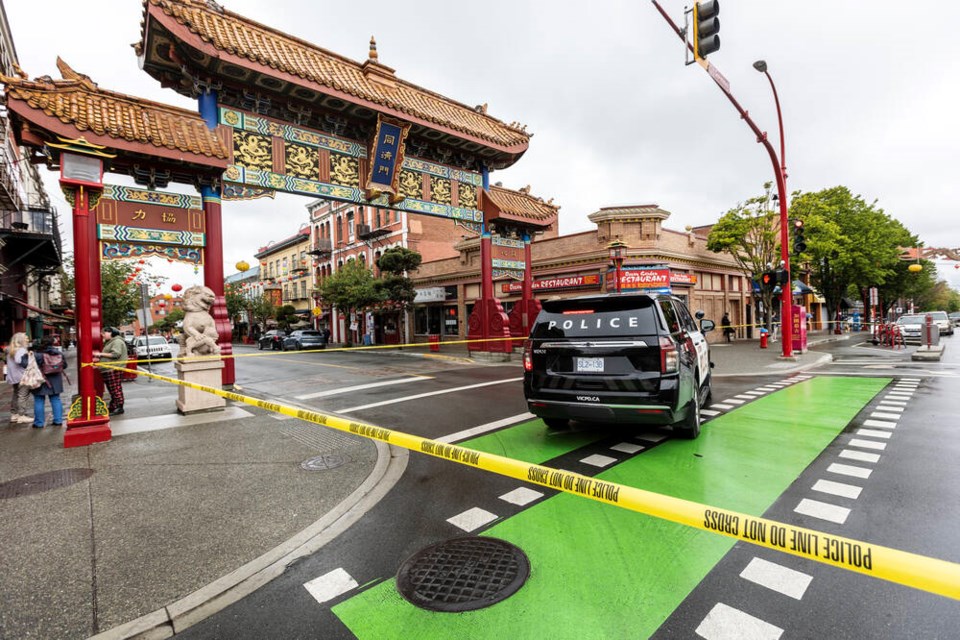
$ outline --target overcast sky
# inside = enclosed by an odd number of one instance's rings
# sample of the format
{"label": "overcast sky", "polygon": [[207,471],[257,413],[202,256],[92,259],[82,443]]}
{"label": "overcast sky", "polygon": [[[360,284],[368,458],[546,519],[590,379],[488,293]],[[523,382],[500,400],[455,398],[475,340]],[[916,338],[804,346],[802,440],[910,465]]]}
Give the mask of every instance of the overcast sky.
{"label": "overcast sky", "polygon": [[[531,185],[532,193],[560,204],[560,233],[567,234],[593,228],[586,215],[608,205],[654,203],[673,213],[665,225],[674,229],[709,223],[731,207],[758,193],[773,176],[769,157],[720,91],[698,65],[685,66],[683,45],[648,0],[451,2],[447,0],[338,2],[297,0],[223,0],[225,8],[360,62],[366,59],[370,35],[376,35],[380,62],[396,69],[397,76],[468,105],[488,103],[490,114],[506,122],[521,121],[533,135],[528,152],[513,167],[490,175],[511,189]],[[777,119],[769,83],[751,64],[764,58],[777,86],[784,119],[789,190],[813,191],[844,184],[902,222],[928,246],[960,248],[956,161],[960,146],[957,106],[960,59],[952,48],[957,22],[927,3],[849,0],[723,0],[721,15],[721,50],[709,58],[730,83],[733,94],[778,147]],[[139,69],[131,44],[139,39],[142,4],[137,0],[4,0],[21,66],[30,76],[57,76],[56,55],[107,89],[195,109],[196,103],[164,88]],[[275,200],[223,204],[226,274],[241,258],[251,262],[259,246],[293,234],[306,219],[306,197],[280,196]],[[69,210],[49,172],[47,186],[69,228]],[[684,2],[662,0],[666,12],[682,24]],[[939,273],[960,287],[960,270],[943,261]],[[169,273],[184,284],[201,279],[188,269]],[[166,272],[169,266],[157,260],[155,269]]]}

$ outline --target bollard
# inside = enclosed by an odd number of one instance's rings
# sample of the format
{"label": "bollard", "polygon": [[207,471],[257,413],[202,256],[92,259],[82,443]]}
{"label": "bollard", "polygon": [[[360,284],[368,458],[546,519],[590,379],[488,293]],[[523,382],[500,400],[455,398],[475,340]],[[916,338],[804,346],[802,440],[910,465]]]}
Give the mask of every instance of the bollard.
{"label": "bollard", "polygon": [[933,343],[932,332],[933,323],[931,314],[926,314],[925,319],[925,347],[930,348]]}
{"label": "bollard", "polygon": [[768,330],[765,328],[760,328],[760,349],[764,349],[768,348]]}
{"label": "bollard", "polygon": [[430,334],[428,337],[428,341],[430,344],[430,352],[440,352],[440,336],[437,334]]}
{"label": "bollard", "polygon": [[132,372],[138,369],[136,353],[131,351],[128,356],[126,367],[130,372],[124,371],[121,376],[121,380],[124,381],[136,380],[137,374]]}

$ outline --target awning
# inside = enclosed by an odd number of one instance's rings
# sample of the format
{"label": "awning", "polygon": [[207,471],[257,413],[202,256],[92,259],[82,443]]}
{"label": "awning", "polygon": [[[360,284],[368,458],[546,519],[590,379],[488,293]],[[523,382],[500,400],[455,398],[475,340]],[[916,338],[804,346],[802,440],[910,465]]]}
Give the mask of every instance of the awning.
{"label": "awning", "polygon": [[47,317],[70,322],[73,322],[73,318],[68,317],[51,312],[51,311],[42,309],[29,304],[28,303],[17,298],[11,298],[13,302],[20,305],[26,309]]}
{"label": "awning", "polygon": [[799,280],[793,280],[793,295],[800,295],[813,294],[814,290],[803,282]]}

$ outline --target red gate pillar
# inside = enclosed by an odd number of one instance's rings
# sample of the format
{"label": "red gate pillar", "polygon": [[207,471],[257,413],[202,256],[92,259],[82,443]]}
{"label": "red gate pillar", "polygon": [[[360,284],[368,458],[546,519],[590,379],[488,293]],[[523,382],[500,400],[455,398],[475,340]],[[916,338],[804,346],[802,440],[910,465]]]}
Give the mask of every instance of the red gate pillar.
{"label": "red gate pillar", "polygon": [[[90,215],[86,217],[89,222],[89,231],[92,244],[89,251],[90,267],[91,325],[91,337],[94,350],[102,350],[103,343],[101,331],[103,326],[102,305],[101,253],[96,215]],[[104,397],[105,386],[100,369],[94,369],[94,385],[95,395],[100,398]]]}
{"label": "red gate pillar", "polygon": [[534,321],[541,310],[541,302],[533,297],[532,288],[532,253],[529,233],[523,233],[524,245],[524,275],[522,289],[522,298],[513,308],[510,315],[510,332],[513,337],[528,337]]}
{"label": "red gate pillar", "polygon": [[[202,186],[201,191],[207,234],[204,265],[204,284],[212,290],[216,297],[211,313],[219,336],[219,344],[222,356],[232,356],[232,332],[225,302],[224,290],[223,243],[220,191],[212,187]],[[232,388],[235,381],[234,358],[225,357],[222,373],[222,384],[224,388]]]}
{"label": "red gate pillar", "polygon": [[[98,273],[95,278],[91,272],[94,260],[90,257],[97,244],[96,236],[90,234],[95,225],[90,224],[90,187],[61,184],[68,201],[72,195],[73,215],[76,309],[78,369],[77,377],[79,394],[69,408],[67,426],[64,437],[64,447],[83,446],[112,439],[107,406],[95,390],[95,372],[92,366],[94,340],[93,331],[95,311],[97,316],[96,321],[99,326],[99,295],[93,295],[92,284],[100,280]],[[98,198],[101,190],[93,190],[93,195]],[[99,264],[99,255],[95,260]]]}
{"label": "red gate pillar", "polygon": [[468,344],[469,351],[480,351],[509,353],[512,349],[510,338],[509,319],[504,312],[500,301],[493,296],[492,261],[492,239],[489,231],[484,230],[481,235],[481,297],[475,301],[473,310],[468,321],[468,340],[485,340],[482,342]]}

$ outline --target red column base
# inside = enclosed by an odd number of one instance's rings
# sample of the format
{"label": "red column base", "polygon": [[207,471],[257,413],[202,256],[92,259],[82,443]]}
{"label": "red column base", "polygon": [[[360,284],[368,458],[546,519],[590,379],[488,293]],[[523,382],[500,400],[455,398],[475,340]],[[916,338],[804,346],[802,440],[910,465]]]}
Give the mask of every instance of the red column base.
{"label": "red column base", "polygon": [[[541,304],[539,300],[535,299],[519,300],[514,306],[509,316],[509,327],[511,336],[524,338],[528,337],[533,324],[541,309]],[[513,346],[519,346],[521,341],[515,341]],[[524,314],[526,314],[526,323],[524,323]]]}
{"label": "red column base", "polygon": [[[65,432],[64,437],[64,448],[68,448],[91,445],[95,443],[108,441],[112,439],[112,433],[109,425],[109,421],[102,418],[84,421],[87,424],[76,426],[69,426]],[[74,424],[82,421],[77,420]]]}
{"label": "red column base", "polygon": [[468,324],[468,340],[475,340],[486,339],[486,341],[468,344],[468,350],[477,351],[501,353],[510,353],[512,349],[512,342],[510,332],[510,321],[497,298],[476,299]]}

